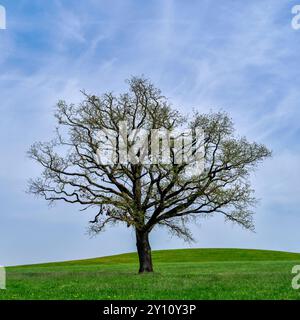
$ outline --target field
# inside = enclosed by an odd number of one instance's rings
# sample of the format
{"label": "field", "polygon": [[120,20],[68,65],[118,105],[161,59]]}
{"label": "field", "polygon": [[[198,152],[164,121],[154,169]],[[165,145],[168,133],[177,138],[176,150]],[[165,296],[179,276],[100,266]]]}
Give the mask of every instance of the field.
{"label": "field", "polygon": [[294,290],[291,286],[292,275],[291,270],[293,266],[300,263],[300,254],[284,252],[256,250],[234,249],[183,249],[179,250],[153,251],[153,256],[155,272],[153,274],[137,275],[137,255],[132,253],[92,259],[44,264],[13,267],[7,268],[7,290],[0,290],[0,299],[300,299],[300,290]]}

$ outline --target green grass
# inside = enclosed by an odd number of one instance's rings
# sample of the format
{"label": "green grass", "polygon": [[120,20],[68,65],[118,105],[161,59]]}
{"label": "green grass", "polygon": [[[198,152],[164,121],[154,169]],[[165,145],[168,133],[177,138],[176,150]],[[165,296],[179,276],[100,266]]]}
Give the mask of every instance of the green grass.
{"label": "green grass", "polygon": [[7,268],[7,290],[0,290],[0,299],[300,299],[300,292],[291,288],[292,275],[291,270],[293,266],[300,263],[300,254],[284,252],[257,250],[235,249],[184,249],[181,250],[153,251],[153,258],[155,271],[153,274],[137,275],[137,255],[133,253],[92,259],[13,267]]}

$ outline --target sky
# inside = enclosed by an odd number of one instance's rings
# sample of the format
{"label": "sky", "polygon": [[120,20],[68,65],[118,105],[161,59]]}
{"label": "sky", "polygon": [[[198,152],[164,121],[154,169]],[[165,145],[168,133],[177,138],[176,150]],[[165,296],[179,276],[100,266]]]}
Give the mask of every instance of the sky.
{"label": "sky", "polygon": [[225,110],[232,117],[239,135],[267,145],[273,152],[273,157],[264,162],[251,178],[259,203],[255,211],[256,233],[246,231],[238,226],[225,223],[222,217],[216,216],[191,226],[196,242],[189,244],[171,236],[163,229],[155,230],[151,236],[152,249],[203,247],[226,247],[268,249],[300,252],[300,185],[300,31],[291,27],[292,7],[300,2],[284,0],[223,1],[201,0],[151,0],[147,1],[129,0],[52,0],[0,0],[0,4],[6,8],[7,30],[0,30],[0,149],[0,265],[11,265],[94,257],[135,251],[135,241],[133,231],[122,226],[109,229],[93,238],[86,234],[90,216],[75,207],[60,203],[50,209],[46,202],[26,193],[27,181],[41,172],[39,166],[26,157],[26,152],[32,143],[52,139],[55,128],[54,110],[56,102],[61,99],[75,103],[80,101],[82,89],[97,95],[109,91],[119,93],[126,90],[125,79],[135,75],[143,75],[152,80],[178,109],[188,113],[196,110],[203,112]]}

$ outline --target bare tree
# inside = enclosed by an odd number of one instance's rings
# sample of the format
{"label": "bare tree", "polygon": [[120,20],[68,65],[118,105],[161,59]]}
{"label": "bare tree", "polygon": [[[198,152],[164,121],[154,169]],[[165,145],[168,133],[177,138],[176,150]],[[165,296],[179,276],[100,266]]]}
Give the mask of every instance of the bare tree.
{"label": "bare tree", "polygon": [[[61,200],[70,203],[83,205],[82,210],[95,208],[95,217],[90,223],[90,232],[95,233],[101,232],[106,225],[122,222],[135,230],[137,250],[140,264],[139,273],[153,272],[149,234],[156,226],[166,227],[172,233],[187,240],[193,240],[187,224],[194,219],[220,214],[227,220],[237,223],[247,229],[253,229],[253,213],[251,209],[256,202],[249,181],[249,175],[256,165],[272,153],[263,145],[249,142],[244,138],[237,138],[234,133],[233,123],[226,113],[194,114],[191,121],[172,108],[166,98],[147,79],[134,77],[128,80],[129,89],[127,93],[119,95],[108,93],[98,97],[83,92],[84,100],[79,105],[67,104],[63,101],[58,102],[56,115],[58,125],[56,138],[48,143],[34,143],[29,152],[30,157],[38,162],[43,168],[42,176],[29,182],[29,192],[43,197],[51,203]],[[95,155],[99,152],[99,133],[105,131],[114,132],[118,142],[120,137],[119,122],[124,120],[130,133],[138,129],[166,129],[170,131],[178,129],[185,123],[194,131],[197,127],[203,128],[204,136],[203,145],[205,164],[204,171],[192,175],[187,173],[189,163],[185,161],[179,164],[174,163],[175,154],[170,144],[171,163],[144,164],[140,161],[124,163],[120,161],[109,165],[101,163]],[[117,154],[117,161],[121,157]]]}

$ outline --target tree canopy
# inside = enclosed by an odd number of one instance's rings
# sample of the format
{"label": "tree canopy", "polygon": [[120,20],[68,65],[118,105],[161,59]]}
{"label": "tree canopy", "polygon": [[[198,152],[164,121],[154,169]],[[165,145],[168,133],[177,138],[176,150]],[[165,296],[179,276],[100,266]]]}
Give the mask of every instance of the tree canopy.
{"label": "tree canopy", "polygon": [[[253,209],[256,201],[249,179],[251,173],[261,161],[270,156],[271,152],[262,144],[247,141],[246,137],[239,137],[235,134],[233,122],[226,112],[201,114],[197,112],[190,118],[173,108],[166,97],[147,79],[133,76],[128,82],[129,88],[128,92],[118,95],[111,92],[98,96],[83,93],[83,101],[77,105],[61,101],[57,104],[56,117],[58,124],[56,137],[48,143],[37,142],[29,149],[29,155],[43,167],[43,172],[40,177],[30,180],[29,191],[34,194],[43,197],[51,203],[58,201],[81,204],[82,210],[95,209],[95,217],[90,223],[90,232],[95,233],[102,231],[107,224],[124,223],[136,231],[138,252],[140,257],[140,272],[152,271],[151,253],[148,236],[155,226],[166,227],[170,232],[187,240],[192,240],[192,235],[188,227],[190,222],[196,219],[221,214],[228,220],[238,224],[247,229],[254,230]],[[101,143],[99,136],[104,132],[115,132],[117,144],[121,141],[120,122],[125,123],[128,134],[139,130],[164,129],[171,133],[185,126],[195,133],[197,128],[203,129],[202,153],[205,166],[201,172],[188,173],[189,161],[175,162],[176,156],[172,142],[168,145],[171,157],[170,163],[143,163],[142,161],[120,162],[120,153],[116,154],[116,163],[102,164],[97,157]],[[134,138],[126,147],[128,151],[135,143]],[[149,140],[146,153],[151,152],[151,141]],[[135,155],[141,157],[141,150]],[[195,146],[193,139],[190,145]],[[193,155],[198,151],[194,150]]]}

